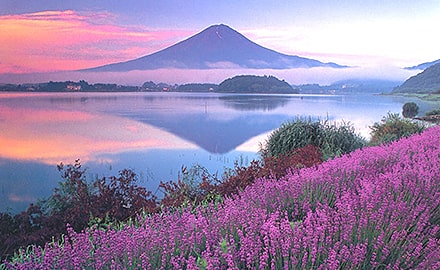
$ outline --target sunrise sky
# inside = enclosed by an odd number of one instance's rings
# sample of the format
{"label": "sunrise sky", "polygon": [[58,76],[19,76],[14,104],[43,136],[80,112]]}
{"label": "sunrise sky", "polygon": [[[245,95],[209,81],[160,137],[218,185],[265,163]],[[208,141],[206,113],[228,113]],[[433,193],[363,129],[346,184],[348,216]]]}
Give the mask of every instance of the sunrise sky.
{"label": "sunrise sky", "polygon": [[8,78],[21,78],[16,74],[24,74],[74,70],[129,60],[153,53],[185,39],[214,24],[227,24],[258,44],[283,53],[303,56],[323,61],[364,68],[372,73],[381,66],[380,74],[389,67],[401,68],[440,59],[440,37],[435,31],[440,22],[440,4],[438,0],[351,1],[347,0],[251,1],[213,1],[209,0],[191,1],[166,0],[156,1],[118,0],[102,1],[79,0],[71,1],[1,0],[0,5],[0,79],[0,83],[8,82]]}

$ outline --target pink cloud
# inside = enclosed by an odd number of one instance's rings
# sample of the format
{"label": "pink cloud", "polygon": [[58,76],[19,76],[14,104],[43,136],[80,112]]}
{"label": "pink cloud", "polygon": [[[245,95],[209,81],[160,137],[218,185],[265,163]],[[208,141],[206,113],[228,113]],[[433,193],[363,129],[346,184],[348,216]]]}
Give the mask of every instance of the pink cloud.
{"label": "pink cloud", "polygon": [[190,34],[189,32],[168,30],[164,31],[153,31],[141,26],[118,25],[116,16],[108,12],[94,13],[87,12],[83,13],[68,10],[66,11],[48,11],[16,15],[6,15],[0,16],[0,73],[14,73],[43,72],[63,70],[73,70],[133,59],[156,51],[174,43]]}

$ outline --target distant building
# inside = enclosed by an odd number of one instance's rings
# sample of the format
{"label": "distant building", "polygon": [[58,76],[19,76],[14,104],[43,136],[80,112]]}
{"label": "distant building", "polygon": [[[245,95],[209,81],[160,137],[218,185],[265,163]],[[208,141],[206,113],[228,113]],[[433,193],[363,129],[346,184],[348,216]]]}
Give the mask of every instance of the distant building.
{"label": "distant building", "polygon": [[80,91],[81,89],[81,85],[78,85],[68,84],[66,87],[67,90],[74,91]]}

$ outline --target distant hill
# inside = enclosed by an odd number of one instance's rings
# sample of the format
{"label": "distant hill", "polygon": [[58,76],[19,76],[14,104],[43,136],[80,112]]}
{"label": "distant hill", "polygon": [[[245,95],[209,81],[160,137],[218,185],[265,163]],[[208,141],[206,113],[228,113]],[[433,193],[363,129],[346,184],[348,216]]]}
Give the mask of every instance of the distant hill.
{"label": "distant hill", "polygon": [[118,72],[137,70],[147,70],[163,68],[196,69],[233,68],[266,69],[278,69],[324,67],[340,68],[347,67],[333,63],[324,63],[317,60],[302,57],[294,55],[283,54],[256,44],[238,32],[226,25],[221,24],[211,26],[199,33],[185,40],[155,53],[132,60],[83,70],[99,72],[103,71]]}
{"label": "distant hill", "polygon": [[415,66],[409,67],[405,67],[405,69],[410,70],[423,70],[435,64],[440,63],[440,59],[430,62],[426,62]]}
{"label": "distant hill", "polygon": [[416,75],[411,77],[407,80],[401,85],[393,90],[394,93],[440,93],[440,62],[427,68],[422,72]]}
{"label": "distant hill", "polygon": [[19,92],[132,92],[145,90],[137,86],[132,86],[112,84],[110,83],[106,84],[102,83],[90,84],[83,80],[78,81],[80,82],[68,81],[56,81],[58,82],[50,81],[45,83],[25,84],[8,84],[0,85],[0,91]]}
{"label": "distant hill", "polygon": [[328,94],[330,93],[335,94],[358,93],[384,93],[391,92],[394,88],[402,83],[402,81],[396,81],[373,79],[349,79],[335,82],[330,85],[320,86],[322,85],[314,84],[298,85],[294,87],[299,89],[300,93],[319,93]]}
{"label": "distant hill", "polygon": [[280,80],[273,76],[266,76],[244,75],[240,75],[232,78],[227,79],[220,83],[218,87],[217,92],[235,93],[297,93],[299,92],[286,82]]}
{"label": "distant hill", "polygon": [[217,91],[218,86],[217,84],[207,83],[188,83],[190,84],[185,84],[177,86],[175,90],[175,91],[180,92],[212,92]]}

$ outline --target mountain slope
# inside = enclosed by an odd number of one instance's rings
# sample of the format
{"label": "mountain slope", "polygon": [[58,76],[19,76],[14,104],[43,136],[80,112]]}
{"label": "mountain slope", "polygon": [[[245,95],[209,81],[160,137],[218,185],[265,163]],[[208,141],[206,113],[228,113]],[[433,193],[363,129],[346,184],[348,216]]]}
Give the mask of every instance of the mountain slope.
{"label": "mountain slope", "polygon": [[410,70],[423,70],[435,64],[440,63],[440,59],[430,62],[426,62],[415,66],[409,67],[405,67],[405,69]]}
{"label": "mountain slope", "polygon": [[222,24],[211,26],[199,33],[189,38],[174,45],[152,54],[129,61],[111,64],[88,69],[85,71],[115,71],[117,72],[135,70],[146,70],[164,68],[199,69],[224,68],[281,69],[295,68],[302,67],[306,68],[317,67],[326,67],[339,68],[346,67],[333,63],[323,63],[317,60],[279,53],[275,51],[261,46],[253,42],[238,32],[227,26]]}
{"label": "mountain slope", "polygon": [[393,91],[395,93],[440,93],[440,63],[431,66],[426,69],[422,72],[416,75],[411,77],[407,80],[400,86],[395,88]]}

